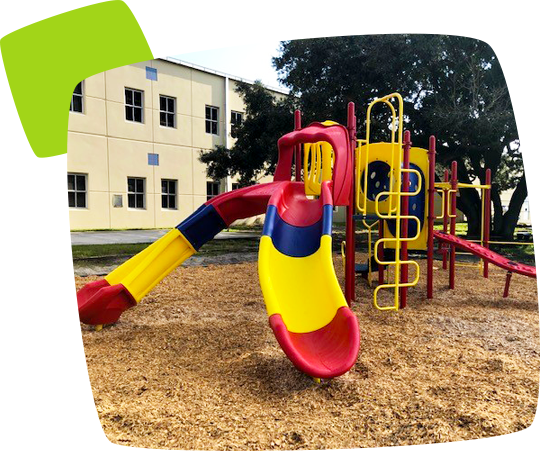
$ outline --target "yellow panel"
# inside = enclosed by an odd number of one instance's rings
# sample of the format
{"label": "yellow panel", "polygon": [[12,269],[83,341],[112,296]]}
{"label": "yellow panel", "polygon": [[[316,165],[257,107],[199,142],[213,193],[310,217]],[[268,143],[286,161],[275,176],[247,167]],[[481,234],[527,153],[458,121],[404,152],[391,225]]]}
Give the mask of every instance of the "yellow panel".
{"label": "yellow panel", "polygon": [[[369,154],[367,158],[368,161],[366,165],[366,151],[367,147],[364,143],[359,149],[356,176],[356,186],[361,187],[357,192],[359,203],[363,205],[365,193],[364,192],[364,185],[363,168],[367,168],[369,164],[375,161],[381,161],[386,163],[390,166],[397,167],[399,156],[399,147],[397,143],[393,145],[392,143],[381,142],[379,143],[373,143],[369,144]],[[387,215],[390,204],[390,196],[388,198],[379,202],[379,212]],[[366,199],[367,214],[375,214],[376,212],[374,200]],[[393,188],[394,188],[397,180],[394,175],[392,178]],[[394,146],[394,155],[392,156],[392,149]],[[393,202],[393,208],[395,208],[395,199]],[[394,159],[394,164],[392,164],[392,158]]]}
{"label": "yellow panel", "polygon": [[260,243],[259,256],[259,278],[267,309],[267,315],[280,314],[289,332],[302,333],[314,331],[326,326],[335,316],[337,309],[347,304],[338,281],[336,277],[332,259],[332,238],[324,234],[321,238],[321,244],[319,250],[310,256],[298,258],[285,255],[279,252],[274,246],[269,236],[263,236]]}
{"label": "yellow panel", "polygon": [[113,271],[105,278],[111,285],[120,284],[124,285],[137,302],[138,302],[159,282],[174,269],[196,252],[188,241],[178,229],[173,229],[164,236],[120,266]]}

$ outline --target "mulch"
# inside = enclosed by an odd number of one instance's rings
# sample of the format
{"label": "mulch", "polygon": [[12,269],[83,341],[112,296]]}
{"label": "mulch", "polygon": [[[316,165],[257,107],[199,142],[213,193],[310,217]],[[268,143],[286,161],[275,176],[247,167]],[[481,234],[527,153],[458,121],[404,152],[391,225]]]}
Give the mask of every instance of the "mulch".
{"label": "mulch", "polygon": [[[492,267],[489,280],[483,279],[476,268],[459,268],[455,291],[447,290],[447,273],[436,264],[434,301],[425,300],[425,277],[410,291],[408,308],[397,312],[379,312],[372,307],[372,291],[361,278],[357,283],[358,302],[353,306],[361,327],[362,343],[358,362],[348,374],[320,385],[295,369],[280,348],[270,330],[258,281],[256,262],[231,265],[213,265],[206,267],[182,267],[174,271],[136,307],[124,313],[119,322],[98,332],[82,324],[82,333],[95,403],[106,436],[112,443],[149,448],[216,450],[310,449],[372,447],[434,443],[481,438],[511,433],[528,427],[534,419],[538,394],[540,355],[536,280],[514,275],[509,299],[502,299],[505,272]],[[341,259],[335,258],[336,271],[343,284]],[[97,277],[76,278],[77,288]],[[425,262],[419,262],[425,275]]]}

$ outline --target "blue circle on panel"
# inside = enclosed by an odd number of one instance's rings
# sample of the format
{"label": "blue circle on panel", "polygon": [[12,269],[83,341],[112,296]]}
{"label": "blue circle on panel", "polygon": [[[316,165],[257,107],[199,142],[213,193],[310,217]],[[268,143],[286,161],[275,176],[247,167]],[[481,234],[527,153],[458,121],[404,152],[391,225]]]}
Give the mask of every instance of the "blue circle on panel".
{"label": "blue circle on panel", "polygon": [[[360,186],[363,192],[366,174],[367,172],[367,199],[374,202],[378,194],[382,192],[386,192],[390,190],[389,181],[390,166],[386,162],[377,160],[369,163],[367,170],[363,172],[360,180],[361,182]],[[381,202],[388,198],[388,195],[383,195],[379,197],[379,202]]]}

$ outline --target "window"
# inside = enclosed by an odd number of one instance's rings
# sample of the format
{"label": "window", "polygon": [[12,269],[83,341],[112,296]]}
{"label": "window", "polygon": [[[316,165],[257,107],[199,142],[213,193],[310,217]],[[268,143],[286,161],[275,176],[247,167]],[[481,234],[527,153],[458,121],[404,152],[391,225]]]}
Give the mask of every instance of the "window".
{"label": "window", "polygon": [[153,81],[157,81],[157,69],[146,66],[146,78]]}
{"label": "window", "polygon": [[176,126],[175,122],[176,104],[176,98],[162,95],[160,95],[160,126],[175,128]]}
{"label": "window", "polygon": [[207,201],[211,199],[219,194],[220,187],[220,183],[219,182],[215,182],[207,181]]}
{"label": "window", "polygon": [[240,126],[243,120],[243,113],[235,111],[231,111],[231,137],[236,139],[237,135],[237,130],[238,126]]}
{"label": "window", "polygon": [[153,153],[148,153],[148,165],[153,166],[159,166],[159,154]]}
{"label": "window", "polygon": [[128,177],[128,207],[135,209],[145,209],[145,179],[143,178]]}
{"label": "window", "polygon": [[82,174],[68,173],[67,177],[68,187],[68,204],[70,208],[87,208],[87,174]]}
{"label": "window", "polygon": [[163,179],[161,180],[162,192],[162,209],[170,209],[177,210],[177,180]]}
{"label": "window", "polygon": [[83,83],[81,80],[81,82],[77,84],[73,93],[72,98],[70,105],[70,111],[73,112],[83,113]]}
{"label": "window", "polygon": [[238,183],[232,183],[232,190],[236,190],[240,188],[240,184]]}
{"label": "window", "polygon": [[133,89],[129,88],[125,88],[125,108],[126,120],[134,122],[143,123],[143,91]]}
{"label": "window", "polygon": [[218,125],[219,119],[219,108],[211,106],[206,106],[205,116],[206,120],[206,133],[215,135],[219,135],[219,129]]}

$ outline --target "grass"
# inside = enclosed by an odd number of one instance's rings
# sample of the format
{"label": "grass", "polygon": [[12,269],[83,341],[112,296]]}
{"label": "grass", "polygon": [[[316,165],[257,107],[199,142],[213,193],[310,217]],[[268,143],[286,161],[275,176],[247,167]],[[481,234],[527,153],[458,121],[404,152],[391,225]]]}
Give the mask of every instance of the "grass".
{"label": "grass", "polygon": [[531,243],[526,245],[490,245],[490,249],[512,260],[519,262],[533,264],[535,263],[534,251],[534,247]]}
{"label": "grass", "polygon": [[[49,269],[68,273],[78,268],[84,267],[107,266],[119,265],[144,249],[150,245],[150,243],[139,243],[135,244],[97,244],[82,246],[58,246],[49,248]],[[257,252],[259,244],[259,239],[235,239],[231,240],[213,240],[203,246],[196,255],[203,257],[212,257],[225,254],[237,254],[249,252]]]}
{"label": "grass", "polygon": [[[467,232],[467,223],[463,222],[461,223],[456,223],[456,234],[459,235],[465,235]],[[444,225],[440,224],[435,224],[434,229],[437,230],[442,231]]]}
{"label": "grass", "polygon": [[73,260],[87,259],[118,256],[129,256],[134,255],[146,248],[150,244],[144,243],[137,243],[133,244],[114,244],[92,245],[72,245],[72,252]]}
{"label": "grass", "polygon": [[[76,245],[72,246],[73,261],[79,260],[113,257],[130,257],[140,252],[151,244],[149,243],[138,243],[134,244],[114,244],[92,245]],[[207,256],[211,256],[229,253],[244,252],[257,252],[259,239],[227,239],[225,240],[213,240],[204,245],[198,253],[198,255]]]}
{"label": "grass", "polygon": [[[150,243],[138,243],[134,244],[114,244],[92,245],[72,245],[73,261],[105,258],[111,258],[130,257],[137,254],[147,247]],[[259,241],[256,237],[248,239],[237,239],[213,240],[205,244],[197,254],[203,256],[213,256],[231,253],[257,252]],[[491,245],[491,249],[511,259],[525,263],[534,263],[534,245],[509,245],[503,246]],[[340,252],[341,246],[341,241],[345,239],[345,226],[339,224],[334,229],[334,238],[333,248],[334,252]],[[245,226],[241,225],[227,229],[232,232],[261,232],[262,226]],[[456,228],[457,235],[465,235],[467,227],[467,223],[457,223]],[[363,229],[357,229],[358,244],[367,239],[367,235]],[[440,230],[443,225],[436,225],[435,228]],[[375,240],[377,234],[373,234]]]}

